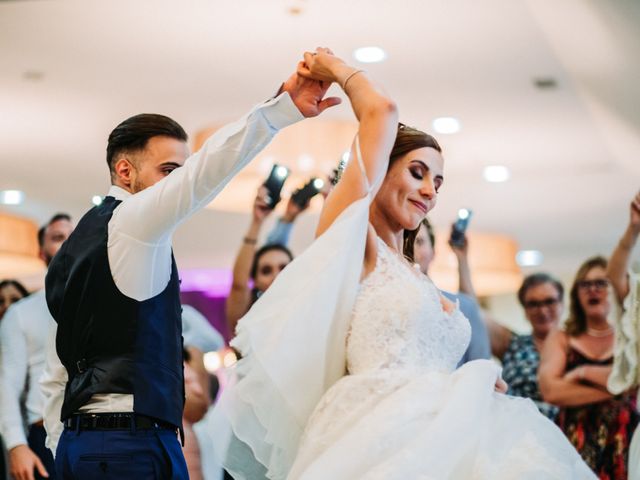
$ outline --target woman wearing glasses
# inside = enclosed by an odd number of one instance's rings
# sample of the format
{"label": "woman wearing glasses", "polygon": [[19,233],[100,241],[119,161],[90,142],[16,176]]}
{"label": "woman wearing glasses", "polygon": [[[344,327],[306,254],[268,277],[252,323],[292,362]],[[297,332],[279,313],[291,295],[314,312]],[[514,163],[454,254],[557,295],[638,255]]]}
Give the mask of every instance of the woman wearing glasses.
{"label": "woman wearing glasses", "polygon": [[503,369],[503,378],[509,386],[508,394],[532,399],[542,413],[554,421],[559,408],[544,401],[539,389],[537,376],[542,345],[550,332],[558,326],[563,310],[563,301],[564,289],[560,282],[546,273],[536,273],[526,277],[518,291],[518,299],[524,310],[526,318],[532,328],[531,334],[520,335],[488,318],[488,326],[493,354],[502,361]]}
{"label": "woman wearing glasses", "polygon": [[578,271],[570,292],[570,312],[563,331],[552,331],[544,345],[539,372],[540,389],[545,401],[561,406],[557,422],[587,463],[601,479],[626,479],[629,443],[639,418],[636,408],[636,394],[630,392],[615,396],[607,391],[607,381],[611,372],[614,344],[614,328],[606,321],[610,311],[609,292],[609,283],[607,279],[607,261],[601,257],[595,257],[586,261]]}

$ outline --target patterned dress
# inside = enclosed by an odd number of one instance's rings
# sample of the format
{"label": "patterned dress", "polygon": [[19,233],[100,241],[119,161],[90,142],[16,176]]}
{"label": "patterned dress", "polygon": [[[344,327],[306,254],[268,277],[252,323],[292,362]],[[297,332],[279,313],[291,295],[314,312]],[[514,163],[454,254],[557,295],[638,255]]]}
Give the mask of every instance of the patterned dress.
{"label": "patterned dress", "polygon": [[518,335],[514,334],[502,360],[503,366],[503,378],[509,387],[507,394],[531,399],[542,413],[553,421],[556,418],[559,408],[543,401],[539,388],[538,380],[537,376],[540,359],[539,353],[535,345],[532,335]]}
{"label": "patterned dress", "polygon": [[[591,467],[601,480],[623,480],[628,478],[627,467],[629,446],[632,436],[640,418],[636,408],[636,394],[634,389],[633,393],[624,393],[615,397],[611,400],[577,407],[561,408],[557,420],[558,424],[589,466]],[[608,365],[612,364],[612,358],[599,361],[588,358],[569,346],[566,371],[569,371],[581,365]]]}

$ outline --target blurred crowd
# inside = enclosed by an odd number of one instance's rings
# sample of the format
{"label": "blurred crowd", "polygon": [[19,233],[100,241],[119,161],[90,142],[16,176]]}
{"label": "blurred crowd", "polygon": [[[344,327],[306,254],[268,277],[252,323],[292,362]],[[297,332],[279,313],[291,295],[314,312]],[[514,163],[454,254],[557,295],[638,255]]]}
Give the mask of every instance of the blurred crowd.
{"label": "blurred crowd", "polygon": [[[639,272],[631,271],[632,252],[640,234],[640,192],[631,200],[628,224],[608,259],[600,255],[589,258],[577,267],[574,281],[567,286],[546,271],[526,275],[516,295],[531,331],[523,335],[506,327],[509,319],[496,318],[482,306],[474,291],[468,257],[469,242],[463,231],[449,242],[458,262],[459,291],[442,293],[459,304],[472,327],[471,342],[460,364],[477,359],[493,358],[501,364],[509,395],[529,398],[543,415],[556,422],[595,473],[602,479],[620,479],[640,474],[628,458],[640,448],[634,434],[640,417],[637,407],[638,372]],[[0,460],[0,479],[54,478],[53,457],[47,448],[40,379],[44,372],[47,338],[55,332],[55,324],[48,311],[43,292],[29,292],[18,280],[0,277],[0,430],[4,447]],[[257,191],[247,231],[238,234],[239,246],[233,265],[233,280],[226,303],[226,322],[231,333],[239,320],[295,257],[287,244],[297,219],[308,209],[313,196],[326,197],[339,176],[338,169],[324,179],[313,178],[288,198],[283,213],[270,232],[262,232],[267,218],[273,213],[288,173],[277,165]],[[200,452],[209,448],[208,429],[192,427],[205,418],[217,395],[219,379],[205,368],[205,354],[226,349],[222,335],[193,307],[183,305],[184,358],[186,402],[184,412],[185,437],[184,450],[191,479],[216,478],[220,469]],[[424,275],[429,275],[429,267],[436,253],[434,228],[427,219],[405,238],[404,253]],[[56,213],[38,232],[40,256],[47,265],[74,228],[70,215]]]}

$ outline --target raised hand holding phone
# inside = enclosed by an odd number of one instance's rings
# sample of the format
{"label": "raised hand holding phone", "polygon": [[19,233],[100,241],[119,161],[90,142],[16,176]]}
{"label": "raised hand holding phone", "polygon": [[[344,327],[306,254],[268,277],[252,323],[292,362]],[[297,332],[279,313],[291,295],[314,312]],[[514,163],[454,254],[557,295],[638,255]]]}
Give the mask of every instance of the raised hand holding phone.
{"label": "raised hand holding phone", "polygon": [[266,190],[266,195],[265,200],[270,209],[274,209],[281,199],[281,192],[284,184],[290,173],[286,167],[280,165],[274,164],[270,173],[264,183],[264,186]]}
{"label": "raised hand holding phone", "polygon": [[305,208],[308,204],[311,199],[316,195],[321,192],[325,185],[325,181],[319,178],[311,178],[302,188],[295,191],[292,195],[291,199],[301,208]]}
{"label": "raised hand holding phone", "polygon": [[449,243],[454,250],[457,248],[460,249],[466,249],[467,244],[466,239],[466,232],[472,213],[471,209],[461,208],[458,212],[457,218],[452,227]]}

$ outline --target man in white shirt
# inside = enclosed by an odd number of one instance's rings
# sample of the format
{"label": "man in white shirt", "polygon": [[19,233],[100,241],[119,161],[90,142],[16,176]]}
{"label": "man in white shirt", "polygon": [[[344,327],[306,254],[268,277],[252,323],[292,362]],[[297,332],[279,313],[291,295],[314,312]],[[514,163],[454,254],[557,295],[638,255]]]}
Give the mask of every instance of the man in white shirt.
{"label": "man in white shirt", "polygon": [[[0,418],[2,431],[9,453],[9,465],[12,476],[17,479],[32,480],[46,477],[55,478],[53,459],[51,452],[45,448],[45,432],[43,426],[43,397],[38,381],[44,368],[45,358],[44,352],[47,332],[53,321],[46,304],[45,291],[41,290],[14,304],[8,311],[0,325]],[[73,230],[71,219],[67,214],[56,214],[38,233],[40,256],[47,265]],[[23,415],[21,403],[22,398],[26,398],[26,419]],[[29,431],[24,431],[27,424]]]}
{"label": "man in white shirt", "polygon": [[182,306],[182,325],[184,345],[194,347],[205,353],[222,349],[225,345],[224,338],[209,322],[205,316],[192,306],[186,304]]}
{"label": "man in white shirt", "polygon": [[[110,133],[106,154],[113,185],[101,205],[87,212],[50,267],[46,281],[48,307],[57,323],[56,352],[68,375],[60,415],[54,416],[64,382],[59,365],[50,364],[42,383],[47,399],[45,426],[52,437],[62,420],[65,426],[56,450],[56,471],[64,479],[87,478],[188,478],[176,431],[181,429],[184,389],[178,276],[171,248],[172,235],[178,225],[196,211],[208,204],[234,175],[258,153],[280,129],[303,118],[314,116],[340,101],[333,98],[323,99],[329,85],[293,75],[283,84],[280,95],[254,108],[247,116],[217,131],[200,150],[189,158],[185,131],[174,121],[161,115],[143,114],[128,118]],[[47,444],[54,448],[57,439],[53,438]],[[48,361],[55,361],[54,355],[48,355]]]}

